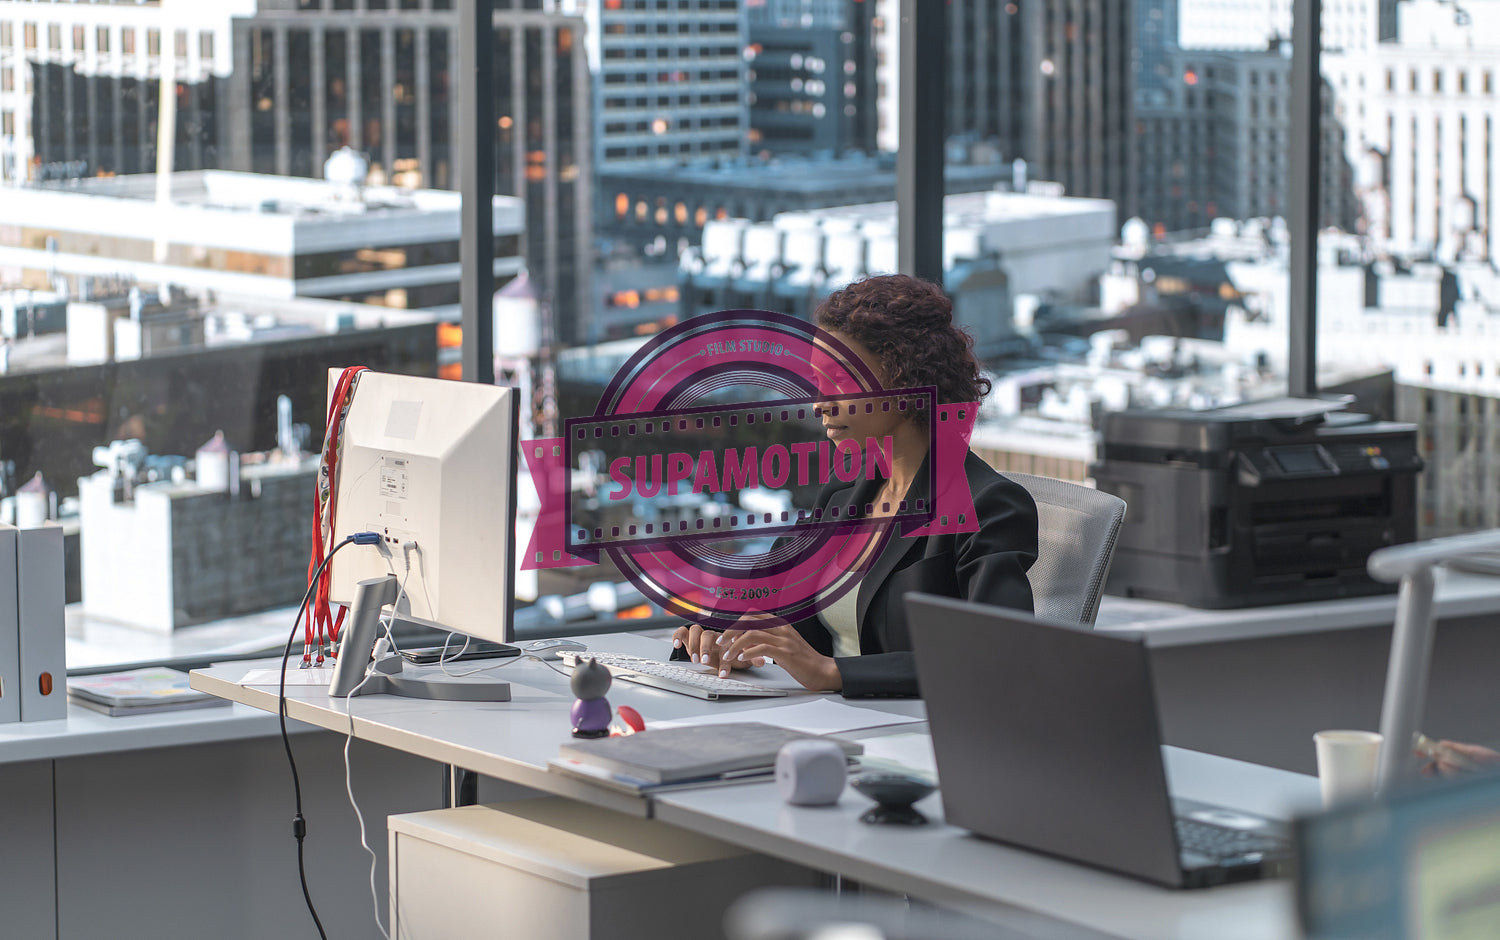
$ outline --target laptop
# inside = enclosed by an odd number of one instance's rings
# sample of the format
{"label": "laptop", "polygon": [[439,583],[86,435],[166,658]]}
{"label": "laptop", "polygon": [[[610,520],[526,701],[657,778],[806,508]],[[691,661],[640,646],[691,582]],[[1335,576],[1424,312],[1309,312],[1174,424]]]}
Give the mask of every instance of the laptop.
{"label": "laptop", "polygon": [[1049,622],[1003,608],[914,593],[906,596],[918,677],[926,706],[947,822],[986,837],[1172,887],[1199,887],[1289,873],[1292,845],[1289,825],[1235,810],[1169,797],[1147,648],[1141,636],[1091,631]]}

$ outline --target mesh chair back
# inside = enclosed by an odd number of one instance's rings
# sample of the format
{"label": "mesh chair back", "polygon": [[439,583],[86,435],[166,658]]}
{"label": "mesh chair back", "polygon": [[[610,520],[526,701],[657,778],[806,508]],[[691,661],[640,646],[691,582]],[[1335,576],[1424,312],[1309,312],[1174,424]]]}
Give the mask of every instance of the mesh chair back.
{"label": "mesh chair back", "polygon": [[1037,617],[1093,626],[1126,505],[1120,498],[1080,484],[1021,473],[1007,473],[1003,475],[1027,488],[1036,503],[1039,521],[1039,556],[1028,573]]}

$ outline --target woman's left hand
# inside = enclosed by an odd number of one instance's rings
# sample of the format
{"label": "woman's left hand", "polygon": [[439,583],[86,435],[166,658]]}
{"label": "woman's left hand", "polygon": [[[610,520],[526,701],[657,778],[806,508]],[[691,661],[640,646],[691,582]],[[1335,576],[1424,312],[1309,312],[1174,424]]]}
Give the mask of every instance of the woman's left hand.
{"label": "woman's left hand", "polygon": [[806,688],[815,691],[841,691],[842,678],[832,657],[820,654],[791,626],[784,625],[745,631],[727,630],[717,638],[720,651],[720,677],[728,677],[730,663],[742,659],[748,661],[756,657],[769,657]]}

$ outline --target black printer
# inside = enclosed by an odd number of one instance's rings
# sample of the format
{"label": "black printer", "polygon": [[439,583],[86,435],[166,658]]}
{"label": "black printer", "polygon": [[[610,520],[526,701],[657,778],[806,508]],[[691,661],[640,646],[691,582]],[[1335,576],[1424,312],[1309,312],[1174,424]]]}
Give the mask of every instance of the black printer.
{"label": "black printer", "polygon": [[1334,410],[1338,405],[1314,400],[1282,399],[1203,411],[1124,411],[1103,416],[1101,459],[1090,469],[1099,489],[1125,499],[1127,508],[1106,586],[1107,593],[1176,602],[1203,608],[1235,608],[1389,592],[1397,586],[1372,580],[1364,568],[1369,554],[1378,548],[1416,539],[1415,476],[1424,464],[1417,450],[1417,427]]}

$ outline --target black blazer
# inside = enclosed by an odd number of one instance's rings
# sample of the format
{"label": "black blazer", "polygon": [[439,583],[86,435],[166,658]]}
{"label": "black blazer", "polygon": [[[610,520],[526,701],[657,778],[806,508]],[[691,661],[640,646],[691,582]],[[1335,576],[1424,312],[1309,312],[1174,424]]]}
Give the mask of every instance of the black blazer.
{"label": "black blazer", "polygon": [[[902,538],[898,528],[858,586],[857,603],[861,656],[835,658],[846,697],[913,697],[919,694],[903,595],[912,590],[1033,612],[1033,599],[1027,572],[1038,553],[1038,517],[1034,502],[1025,488],[996,472],[970,451],[963,463],[980,527],[977,532]],[[872,500],[882,480],[859,481],[819,494],[824,507],[857,505]],[[832,636],[817,617],[793,625],[819,653],[832,656]],[[924,461],[912,483],[906,499],[931,498],[928,466]]]}

